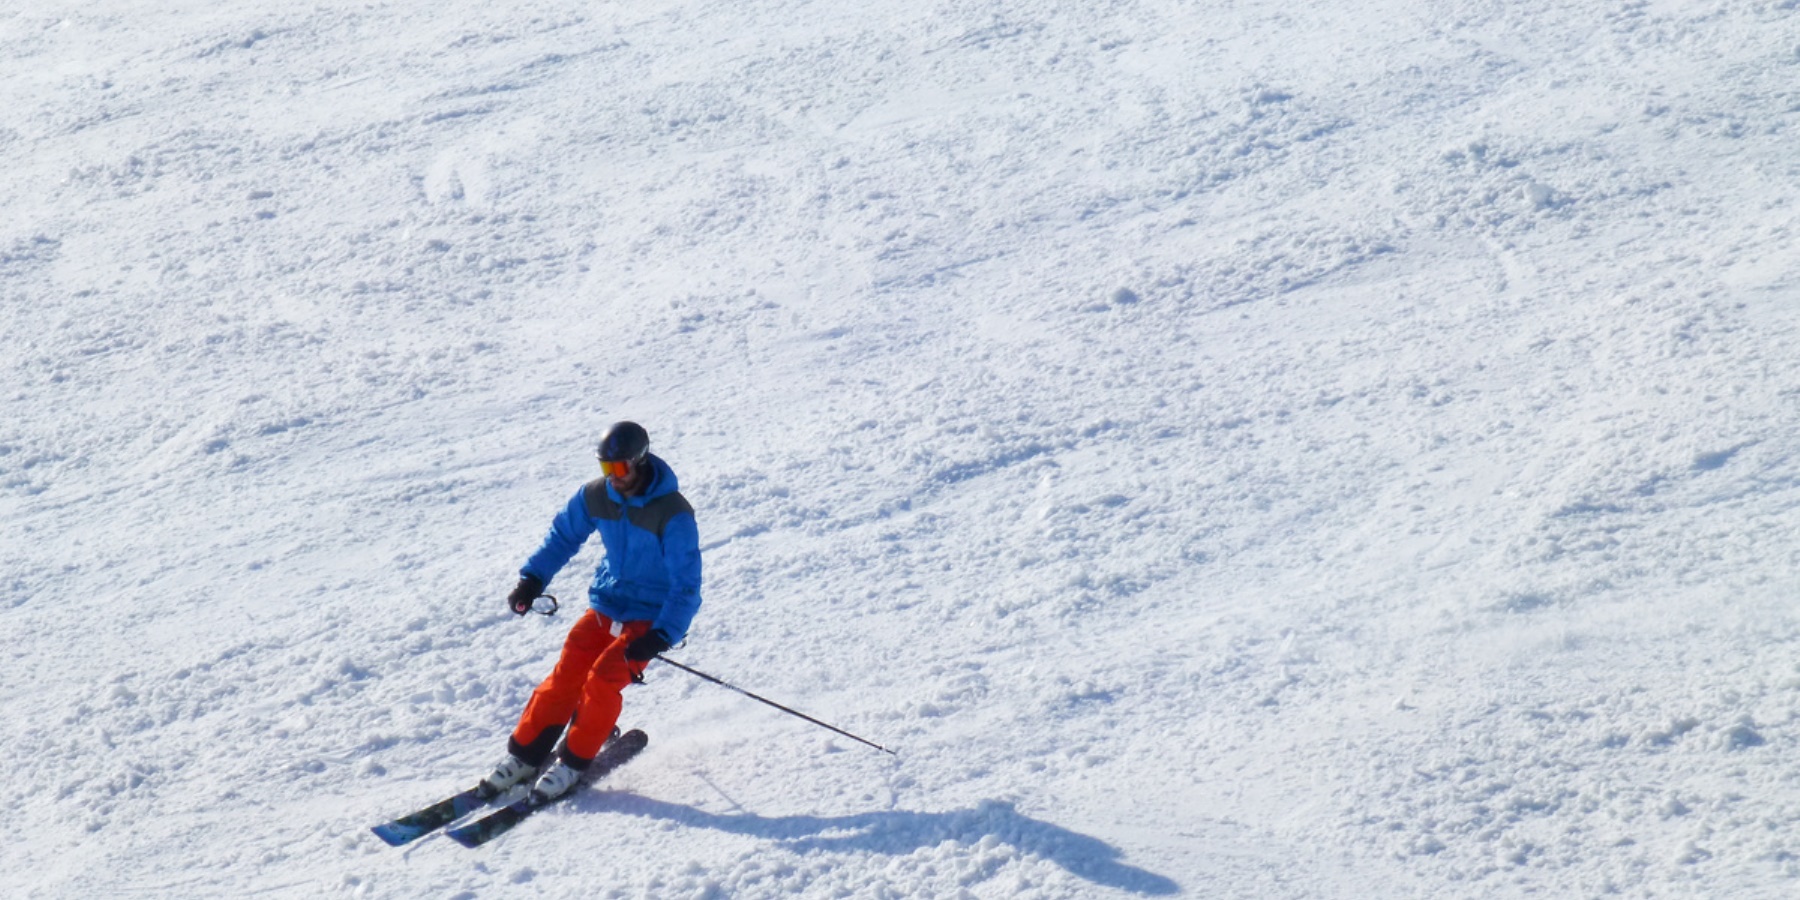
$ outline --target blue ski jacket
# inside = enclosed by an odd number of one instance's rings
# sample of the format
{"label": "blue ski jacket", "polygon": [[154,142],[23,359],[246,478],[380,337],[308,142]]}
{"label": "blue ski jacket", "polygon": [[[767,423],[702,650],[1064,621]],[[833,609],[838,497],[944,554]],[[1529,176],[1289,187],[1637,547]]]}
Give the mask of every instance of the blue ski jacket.
{"label": "blue ski jacket", "polygon": [[519,571],[548,585],[592,533],[599,532],[605,550],[589,590],[590,605],[596,612],[618,622],[649,620],[674,643],[681,643],[700,604],[701,564],[697,526],[693,509],[678,490],[678,482],[673,470],[653,453],[647,457],[655,470],[649,486],[640,496],[624,498],[603,477],[582,486],[555,519],[541,546]]}

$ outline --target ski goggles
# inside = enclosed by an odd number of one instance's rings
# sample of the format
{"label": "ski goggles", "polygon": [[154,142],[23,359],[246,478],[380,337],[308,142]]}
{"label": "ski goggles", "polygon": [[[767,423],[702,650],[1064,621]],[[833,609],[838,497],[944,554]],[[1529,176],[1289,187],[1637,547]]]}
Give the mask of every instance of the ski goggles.
{"label": "ski goggles", "polygon": [[623,479],[629,476],[635,466],[632,460],[610,460],[600,459],[600,466],[603,473],[607,477]]}

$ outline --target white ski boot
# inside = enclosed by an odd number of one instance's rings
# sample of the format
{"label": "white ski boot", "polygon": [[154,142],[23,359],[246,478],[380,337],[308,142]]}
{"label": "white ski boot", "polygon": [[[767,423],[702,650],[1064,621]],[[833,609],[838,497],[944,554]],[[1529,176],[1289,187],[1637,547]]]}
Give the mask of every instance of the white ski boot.
{"label": "white ski boot", "polygon": [[578,784],[583,775],[583,771],[570,767],[564,760],[558,759],[548,766],[533,788],[531,800],[535,803],[544,803],[562,796]]}
{"label": "white ski boot", "polygon": [[495,796],[520,783],[530,779],[537,774],[538,768],[509,753],[496,767],[494,771],[481,784],[482,790],[490,796]]}

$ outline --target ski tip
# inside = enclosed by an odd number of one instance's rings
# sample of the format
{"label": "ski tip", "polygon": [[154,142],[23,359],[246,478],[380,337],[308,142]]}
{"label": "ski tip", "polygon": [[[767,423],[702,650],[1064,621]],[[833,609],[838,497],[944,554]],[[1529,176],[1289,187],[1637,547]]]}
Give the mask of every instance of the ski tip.
{"label": "ski tip", "polygon": [[391,824],[385,824],[372,827],[371,831],[389,846],[398,847],[408,843],[417,836],[409,831],[394,828]]}
{"label": "ski tip", "polygon": [[466,832],[462,829],[446,831],[446,835],[459,844],[467,848],[473,849],[480,846],[481,842],[472,834]]}

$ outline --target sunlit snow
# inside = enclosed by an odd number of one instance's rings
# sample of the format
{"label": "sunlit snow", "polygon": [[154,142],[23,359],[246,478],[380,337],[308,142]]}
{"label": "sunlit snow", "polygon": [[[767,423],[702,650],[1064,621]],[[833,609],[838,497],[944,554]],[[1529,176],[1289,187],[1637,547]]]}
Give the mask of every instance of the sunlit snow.
{"label": "sunlit snow", "polygon": [[[1222,2],[443,2],[23,0],[0,10],[0,774],[7,799],[3,894],[30,897],[1221,897],[1790,896],[1800,888],[1800,283],[1800,5],[1793,0]],[[368,827],[470,784],[491,766],[572,617],[514,619],[503,597],[560,505],[595,472],[592,443],[615,418],[642,421],[698,511],[706,601],[677,659],[899,751],[885,755],[662,665],[627,693],[624,723],[650,733],[647,752],[603,783],[475,852],[436,836],[393,850]],[[576,610],[595,559],[591,546],[550,587]]]}

